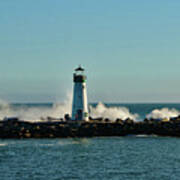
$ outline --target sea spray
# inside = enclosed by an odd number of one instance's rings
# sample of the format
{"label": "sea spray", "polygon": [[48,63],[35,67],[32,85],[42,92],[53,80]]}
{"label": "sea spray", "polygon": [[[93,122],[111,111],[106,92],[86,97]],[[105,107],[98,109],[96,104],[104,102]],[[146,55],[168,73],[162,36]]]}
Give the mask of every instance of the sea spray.
{"label": "sea spray", "polygon": [[128,118],[135,120],[138,118],[138,114],[134,114],[130,113],[129,109],[125,107],[106,107],[103,103],[99,102],[96,107],[94,107],[90,106],[90,116],[94,117],[92,118],[104,117],[102,118],[107,118],[113,121],[117,119],[118,118],[119,118],[123,120],[124,120]]}
{"label": "sea spray", "polygon": [[[29,107],[28,105],[23,105],[19,106],[8,104],[8,103],[4,101],[0,101],[0,117],[1,121],[5,117],[18,117],[22,120],[27,121],[40,121],[48,117],[49,116],[55,118],[63,118],[65,114],[71,114],[71,110],[72,96],[68,95],[66,99],[63,103],[54,103],[53,105],[49,106],[43,106],[43,104],[40,106]],[[98,117],[109,118],[109,119],[114,121],[118,118],[125,120],[125,119],[130,118],[135,120],[138,116],[139,115],[130,113],[129,109],[128,109],[124,107],[107,107],[102,103],[97,103],[99,104],[95,107],[89,106],[90,112],[90,116],[94,118]]]}
{"label": "sea spray", "polygon": [[11,104],[10,104],[4,101],[0,100],[0,118],[1,120],[5,118],[6,117],[17,117],[22,120],[27,121],[42,121],[40,120],[49,116],[55,118],[63,118],[65,113],[70,114],[71,112],[71,106],[72,98],[70,94],[68,94],[66,100],[62,103],[54,103],[54,104],[47,107],[42,105],[31,107],[30,108],[27,104],[25,105],[18,106]]}
{"label": "sea spray", "polygon": [[17,117],[21,119],[21,120],[34,121],[40,121],[40,120],[49,116],[55,118],[63,118],[64,114],[65,113],[69,113],[67,105],[65,104],[53,104],[53,106],[47,107],[43,107],[43,104],[40,108],[40,106],[36,107],[27,107],[27,105],[18,107],[14,107],[13,105],[9,105],[9,108],[3,109],[5,108],[1,108],[0,111],[0,119],[2,119],[5,117]]}
{"label": "sea spray", "polygon": [[151,113],[146,116],[149,120],[150,118],[157,119],[162,119],[166,118],[168,119],[179,116],[180,114],[180,112],[177,110],[173,108],[171,109],[167,108],[164,108],[160,109],[156,109],[151,112]]}
{"label": "sea spray", "polygon": [[[21,121],[22,120],[27,121],[41,121],[49,116],[55,118],[63,118],[65,114],[70,114],[71,116],[72,100],[72,93],[69,93],[64,101],[65,102],[59,103],[49,104],[48,106],[41,104],[37,106],[36,105],[30,106],[26,104],[14,105],[7,102],[3,100],[0,100],[0,120],[4,119],[4,117],[19,117]],[[128,108],[124,107],[116,107],[118,106],[109,107],[105,106],[102,102],[98,103],[96,107],[94,107],[90,105],[89,108],[90,112],[90,116],[94,118],[102,117],[103,118],[107,118],[113,121],[119,118],[123,120],[127,119],[128,118],[136,120],[136,121],[140,119],[143,120],[143,116],[139,118],[138,114],[136,114],[136,111],[131,112]],[[145,116],[149,119],[149,118],[160,119],[167,118],[176,117],[180,115],[180,111],[174,108],[164,108],[160,109],[155,109]]]}

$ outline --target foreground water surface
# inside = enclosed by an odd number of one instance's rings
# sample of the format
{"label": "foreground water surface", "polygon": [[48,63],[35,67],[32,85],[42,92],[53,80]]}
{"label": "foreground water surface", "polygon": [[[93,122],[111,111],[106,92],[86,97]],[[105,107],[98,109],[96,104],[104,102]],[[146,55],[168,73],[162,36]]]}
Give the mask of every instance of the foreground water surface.
{"label": "foreground water surface", "polygon": [[140,179],[161,179],[165,180],[174,179],[179,179],[180,175],[180,139],[178,138],[159,137],[137,136],[129,136],[131,137],[100,138],[78,139],[48,139],[15,140],[0,140],[0,176],[2,180],[17,179],[33,179],[42,180],[40,179],[65,180],[88,179],[97,180],[101,179],[105,180],[114,179],[112,180],[129,179],[127,180]]}

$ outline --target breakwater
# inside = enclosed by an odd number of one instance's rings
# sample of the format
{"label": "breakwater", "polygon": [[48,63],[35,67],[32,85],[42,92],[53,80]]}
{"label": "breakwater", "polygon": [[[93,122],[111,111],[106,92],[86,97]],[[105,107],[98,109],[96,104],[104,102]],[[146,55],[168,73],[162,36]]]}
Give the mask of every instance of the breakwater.
{"label": "breakwater", "polygon": [[158,121],[151,119],[146,119],[141,122],[136,122],[130,119],[123,121],[118,119],[114,122],[109,121],[111,120],[106,119],[102,121],[101,119],[93,120],[88,121],[90,122],[74,122],[70,121],[42,122],[28,122],[20,121],[17,119],[8,120],[0,122],[0,138],[19,138],[17,139],[26,138],[56,138],[79,137],[88,137],[111,136],[116,136],[139,135],[150,135],[169,136],[173,136],[180,137],[180,117],[176,117],[178,118],[173,118],[168,121]]}

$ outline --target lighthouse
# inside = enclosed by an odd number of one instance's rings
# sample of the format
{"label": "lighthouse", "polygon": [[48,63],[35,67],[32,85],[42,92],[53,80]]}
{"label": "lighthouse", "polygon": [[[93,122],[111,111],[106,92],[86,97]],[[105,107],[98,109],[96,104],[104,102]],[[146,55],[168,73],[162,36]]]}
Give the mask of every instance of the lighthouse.
{"label": "lighthouse", "polygon": [[87,78],[86,77],[84,74],[84,70],[85,71],[80,65],[79,67],[75,69],[74,76],[73,75],[74,87],[73,96],[72,113],[72,120],[76,120],[80,121],[83,120],[88,121],[89,119],[88,107],[87,98],[86,81]]}

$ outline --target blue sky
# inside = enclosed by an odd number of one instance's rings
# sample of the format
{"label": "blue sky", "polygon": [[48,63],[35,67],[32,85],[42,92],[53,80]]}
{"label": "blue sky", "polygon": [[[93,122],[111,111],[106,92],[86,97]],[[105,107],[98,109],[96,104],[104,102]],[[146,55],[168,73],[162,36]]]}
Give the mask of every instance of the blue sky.
{"label": "blue sky", "polygon": [[61,101],[65,99],[66,93],[72,91],[72,76],[73,70],[77,65],[82,64],[86,68],[88,77],[88,95],[90,103],[99,101],[106,102],[180,102],[180,85],[179,81],[180,75],[180,1],[176,0],[153,0],[149,1],[139,0],[64,0],[33,0],[29,1],[21,0],[0,0],[0,98],[13,102],[38,102]]}

